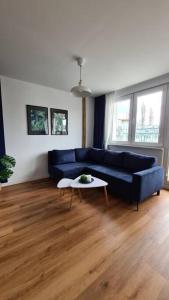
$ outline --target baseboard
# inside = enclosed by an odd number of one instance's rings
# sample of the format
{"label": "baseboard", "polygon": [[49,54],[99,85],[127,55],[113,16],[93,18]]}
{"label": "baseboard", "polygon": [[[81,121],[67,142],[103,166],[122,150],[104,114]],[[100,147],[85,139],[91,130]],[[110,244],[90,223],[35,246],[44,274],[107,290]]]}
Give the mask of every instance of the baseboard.
{"label": "baseboard", "polygon": [[47,182],[51,182],[53,180],[49,177],[45,178],[43,178],[32,180],[30,180],[26,181],[13,184],[11,184],[3,185],[2,188],[5,189],[9,187],[12,187],[20,185],[29,184],[35,184]]}

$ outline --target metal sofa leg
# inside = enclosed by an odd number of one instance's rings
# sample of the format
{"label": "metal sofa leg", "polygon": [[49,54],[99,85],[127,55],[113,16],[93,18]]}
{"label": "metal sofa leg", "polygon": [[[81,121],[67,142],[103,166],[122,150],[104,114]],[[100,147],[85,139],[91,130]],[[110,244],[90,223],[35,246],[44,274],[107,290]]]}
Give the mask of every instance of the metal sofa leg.
{"label": "metal sofa leg", "polygon": [[139,211],[139,201],[138,200],[134,200],[133,199],[132,204],[134,207],[134,211]]}
{"label": "metal sofa leg", "polygon": [[157,191],[157,196],[161,195],[160,194],[160,190]]}
{"label": "metal sofa leg", "polygon": [[137,201],[137,211],[139,211],[139,201]]}

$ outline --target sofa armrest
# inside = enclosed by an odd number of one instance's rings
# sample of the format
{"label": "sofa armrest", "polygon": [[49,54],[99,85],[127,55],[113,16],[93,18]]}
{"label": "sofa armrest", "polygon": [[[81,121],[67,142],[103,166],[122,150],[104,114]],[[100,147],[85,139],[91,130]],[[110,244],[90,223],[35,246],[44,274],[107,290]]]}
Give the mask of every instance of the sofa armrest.
{"label": "sofa armrest", "polygon": [[156,166],[139,172],[134,173],[133,176],[133,200],[136,201],[140,202],[154,193],[158,191],[163,187],[164,181],[164,171],[162,167],[160,166]]}

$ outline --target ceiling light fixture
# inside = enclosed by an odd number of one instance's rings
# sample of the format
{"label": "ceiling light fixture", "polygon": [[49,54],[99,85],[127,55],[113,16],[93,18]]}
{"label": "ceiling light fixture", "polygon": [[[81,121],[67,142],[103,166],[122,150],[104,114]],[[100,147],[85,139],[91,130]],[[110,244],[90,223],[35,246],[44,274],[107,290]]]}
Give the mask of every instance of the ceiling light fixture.
{"label": "ceiling light fixture", "polygon": [[92,92],[88,87],[82,85],[82,81],[81,77],[82,73],[82,67],[85,63],[85,59],[81,57],[78,57],[74,59],[78,62],[77,63],[80,68],[80,80],[77,86],[72,87],[71,91],[74,96],[77,97],[87,97],[91,96]]}

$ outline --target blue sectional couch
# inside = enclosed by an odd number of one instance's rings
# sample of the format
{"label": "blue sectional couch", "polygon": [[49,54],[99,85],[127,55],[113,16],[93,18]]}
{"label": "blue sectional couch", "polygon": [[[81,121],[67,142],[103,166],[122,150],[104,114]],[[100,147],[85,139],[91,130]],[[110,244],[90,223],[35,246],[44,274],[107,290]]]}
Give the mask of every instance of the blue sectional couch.
{"label": "blue sectional couch", "polygon": [[164,176],[164,172],[162,167],[157,165],[155,157],[145,156],[130,152],[117,152],[92,148],[78,148],[76,149],[48,151],[48,168],[50,177],[57,181],[64,177],[69,178],[75,178],[83,173],[90,174],[108,182],[108,188],[113,194],[136,203],[138,208],[139,203],[156,192],[159,194],[160,190],[163,186]]}

